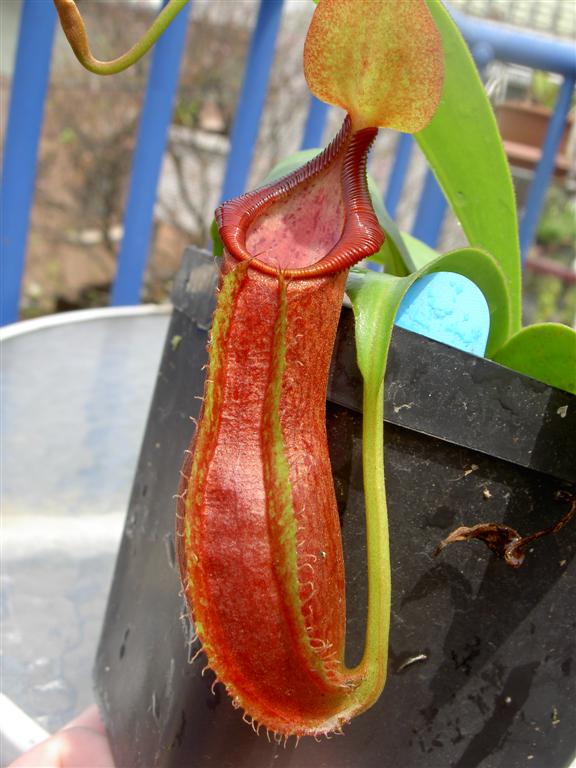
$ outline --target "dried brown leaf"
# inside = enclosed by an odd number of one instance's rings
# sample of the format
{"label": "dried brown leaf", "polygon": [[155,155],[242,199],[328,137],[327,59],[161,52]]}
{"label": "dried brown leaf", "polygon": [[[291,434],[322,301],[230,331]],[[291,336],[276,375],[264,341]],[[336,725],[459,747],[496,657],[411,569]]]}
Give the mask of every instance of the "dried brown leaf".
{"label": "dried brown leaf", "polygon": [[465,526],[458,527],[450,535],[440,542],[434,555],[438,555],[447,545],[461,541],[478,540],[482,541],[508,565],[512,567],[519,567],[524,561],[527,548],[532,542],[545,536],[559,532],[576,514],[576,500],[574,500],[566,514],[562,516],[558,522],[547,528],[524,537],[514,529],[501,523],[484,523],[469,527]]}

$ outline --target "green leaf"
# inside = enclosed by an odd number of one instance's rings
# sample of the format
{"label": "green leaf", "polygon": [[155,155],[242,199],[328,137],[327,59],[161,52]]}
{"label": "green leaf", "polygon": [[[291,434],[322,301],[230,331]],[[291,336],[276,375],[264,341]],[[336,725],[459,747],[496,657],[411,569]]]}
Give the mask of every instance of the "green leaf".
{"label": "green leaf", "polygon": [[379,391],[384,376],[390,339],[395,315],[405,293],[417,278],[416,274],[403,277],[396,277],[388,274],[351,272],[349,276],[346,291],[352,303],[355,317],[355,332],[357,361],[364,380],[364,389],[373,395]]}
{"label": "green leaf", "polygon": [[384,376],[389,344],[395,316],[404,295],[410,286],[420,277],[435,272],[454,272],[469,278],[481,289],[488,303],[491,323],[486,355],[491,355],[505,343],[510,334],[510,311],[507,288],[504,275],[496,261],[488,254],[477,249],[465,248],[440,256],[415,273],[404,277],[375,273],[351,273],[348,281],[347,290],[353,305],[356,323],[356,339],[358,364],[364,379],[365,388],[372,392],[377,392]]}
{"label": "green leaf", "polygon": [[510,296],[512,319],[511,332],[518,331],[521,323],[521,277],[517,219],[514,193],[508,165],[494,116],[473,60],[463,39],[440,0],[426,0],[435,22],[441,33],[445,57],[445,79],[441,102],[430,124],[415,136],[460,222],[471,245],[486,250],[496,258],[505,274]]}
{"label": "green leaf", "polygon": [[416,271],[424,267],[439,257],[441,254],[433,249],[425,243],[408,233],[403,232],[402,237],[403,241],[407,248],[412,262],[415,265],[412,271]]}
{"label": "green leaf", "polygon": [[213,255],[216,257],[223,257],[224,247],[223,242],[220,235],[217,223],[215,219],[213,219],[210,228],[210,232],[212,243]]}
{"label": "green leaf", "polygon": [[576,332],[567,326],[554,323],[531,325],[523,329],[508,340],[506,344],[493,355],[493,360],[505,366],[555,387],[576,394]]}
{"label": "green leaf", "polygon": [[406,246],[402,235],[395,222],[387,212],[380,193],[373,178],[368,173],[367,180],[372,204],[381,226],[386,235],[386,239],[377,253],[372,256],[370,260],[383,264],[387,272],[394,275],[403,276],[415,271],[417,267]]}

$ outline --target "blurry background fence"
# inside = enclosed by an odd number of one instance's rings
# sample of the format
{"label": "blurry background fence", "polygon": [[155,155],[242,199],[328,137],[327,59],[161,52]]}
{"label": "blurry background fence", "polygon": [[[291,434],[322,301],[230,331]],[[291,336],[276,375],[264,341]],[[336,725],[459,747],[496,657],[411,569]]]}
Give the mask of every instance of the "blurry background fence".
{"label": "blurry background fence", "polygon": [[[2,297],[0,306],[3,324],[17,321],[22,303],[22,288],[30,229],[30,215],[34,201],[39,148],[54,52],[56,14],[49,0],[22,0],[9,107],[5,128],[1,192]],[[109,299],[113,305],[136,304],[141,300],[144,276],[149,263],[161,173],[173,124],[174,107],[186,45],[193,27],[200,25],[194,14],[196,3],[192,0],[153,50],[147,74],[137,128],[121,225],[114,230],[120,233],[113,245],[117,256]],[[532,245],[547,191],[556,171],[576,82],[576,52],[572,43],[473,18],[453,10],[454,16],[482,73],[489,80],[490,65],[496,61],[551,73],[559,81],[551,118],[529,176],[530,185],[521,198],[520,238],[524,258]],[[255,172],[254,159],[267,108],[271,73],[278,50],[278,35],[286,15],[294,12],[295,0],[255,0],[244,4],[247,18],[255,17],[250,29],[243,28],[247,43],[244,64],[232,63],[243,75],[231,126],[218,126],[209,142],[211,152],[228,153],[215,202],[242,193]],[[415,147],[410,135],[387,135],[386,152],[394,158],[385,162],[385,178],[374,168],[375,177],[382,180],[382,195],[391,215],[398,215]],[[427,170],[410,224],[412,234],[434,247],[441,239],[447,204],[431,172]],[[300,102],[308,101],[302,120],[283,119],[300,135],[292,149],[321,146],[335,112],[301,90]],[[567,282],[573,281],[574,272],[564,266],[540,264],[540,268],[560,275]],[[219,62],[232,66],[229,44],[235,29],[230,25]],[[285,50],[296,49],[303,44],[305,26],[301,24]],[[226,17],[233,4],[216,3],[217,23],[228,24]],[[301,1],[296,10],[311,14],[314,4]],[[203,44],[189,54],[202,60]],[[88,85],[77,98],[91,99]],[[188,181],[200,188],[211,172],[205,178]],[[177,150],[172,154],[175,167],[182,161]],[[190,195],[180,177],[180,195]],[[290,83],[285,77],[284,90],[289,91]],[[569,179],[573,168],[563,170]],[[125,162],[126,151],[118,162]]]}

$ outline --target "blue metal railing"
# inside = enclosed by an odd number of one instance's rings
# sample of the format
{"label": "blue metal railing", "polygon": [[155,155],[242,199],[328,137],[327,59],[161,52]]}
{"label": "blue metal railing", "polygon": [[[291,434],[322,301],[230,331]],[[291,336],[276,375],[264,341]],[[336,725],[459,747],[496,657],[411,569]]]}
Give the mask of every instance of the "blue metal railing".
{"label": "blue metal railing", "polygon": [[110,302],[114,305],[138,304],[145,270],[148,259],[153,223],[154,206],[164,152],[175,99],[191,6],[191,1],[177,16],[155,46],[141,114],[124,219],[124,233],[118,257],[117,272]]}
{"label": "blue metal railing", "polygon": [[[576,82],[576,76],[572,74],[566,76],[561,87],[553,115],[550,121],[542,150],[542,156],[531,185],[526,203],[524,215],[520,224],[520,244],[524,260],[534,238],[540,213],[544,203],[546,190],[553,175],[556,155],[564,130]],[[576,60],[576,51],[573,56]]]}
{"label": "blue metal railing", "polygon": [[[24,0],[5,142],[1,190],[0,226],[2,254],[0,315],[3,324],[17,319],[42,120],[49,75],[56,14],[49,0]],[[154,53],[141,116],[137,145],[134,156],[116,277],[112,293],[112,304],[138,303],[150,245],[155,197],[184,45],[190,6],[178,16]],[[564,79],[528,197],[520,228],[521,245],[525,255],[533,238],[551,176],[576,80],[576,55],[572,46],[526,33],[514,31],[454,13],[455,18],[481,69],[493,58],[561,74]],[[243,191],[249,171],[263,108],[284,0],[261,0],[248,56],[231,139],[231,145],[221,197],[228,198]],[[447,202],[430,172],[426,178],[412,232],[433,247],[437,243]],[[413,138],[400,134],[395,159],[385,195],[385,202],[392,216],[397,209],[412,153]],[[312,97],[303,133],[302,149],[321,145],[329,108]]]}
{"label": "blue metal railing", "polygon": [[231,137],[231,146],[220,200],[230,199],[242,193],[245,189],[265,100],[269,76],[282,12],[283,0],[262,0],[260,6],[255,28],[253,33]]}
{"label": "blue metal railing", "polygon": [[414,142],[411,134],[400,134],[398,140],[396,148],[396,153],[390,176],[388,180],[388,186],[384,200],[386,208],[391,217],[395,217],[402,193],[405,179],[408,172],[414,146]]}
{"label": "blue metal railing", "polygon": [[318,100],[315,96],[311,96],[309,108],[300,149],[305,150],[323,146],[323,137],[329,109],[328,105]]}
{"label": "blue metal railing", "polygon": [[36,0],[26,0],[22,9],[12,88],[10,108],[6,130],[4,148],[4,157],[0,189],[0,318],[1,324],[17,321],[25,258],[30,212],[34,194],[38,149],[49,77],[56,18],[56,13],[53,4]]}

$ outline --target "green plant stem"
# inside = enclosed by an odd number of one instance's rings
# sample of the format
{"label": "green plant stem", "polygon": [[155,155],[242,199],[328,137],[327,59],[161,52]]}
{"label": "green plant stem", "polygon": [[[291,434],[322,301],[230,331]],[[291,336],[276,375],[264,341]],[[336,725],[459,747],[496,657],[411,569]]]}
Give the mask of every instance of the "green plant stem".
{"label": "green plant stem", "polygon": [[111,75],[124,71],[143,57],[163,33],[175,17],[183,8],[189,0],[170,0],[158,15],[144,36],[123,55],[112,60],[102,61],[95,58],[91,51],[82,17],[74,0],[54,0],[60,19],[62,27],[76,57],[86,69],[96,74],[105,75]]}
{"label": "green plant stem", "polygon": [[385,683],[386,675],[391,604],[391,575],[387,510],[384,473],[384,377],[395,315],[405,293],[419,277],[437,271],[455,271],[475,280],[488,296],[492,312],[491,343],[497,347],[500,340],[506,339],[509,322],[508,295],[504,276],[496,261],[486,253],[468,248],[439,257],[425,265],[421,270],[403,278],[372,272],[350,273],[346,290],[354,308],[357,359],[364,381],[362,451],[366,521],[368,576],[368,618],[363,658],[355,671],[363,672],[363,681],[353,693],[353,699],[365,710],[377,699]]}
{"label": "green plant stem", "polygon": [[361,664],[366,667],[366,681],[360,688],[368,688],[369,705],[377,699],[386,681],[391,602],[391,575],[387,508],[383,467],[384,457],[384,383],[382,379],[376,388],[365,387],[363,402],[363,472],[366,512],[367,563],[368,577],[368,605],[367,626],[364,653]]}

